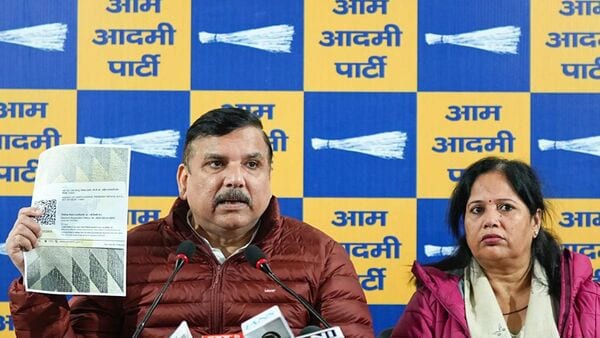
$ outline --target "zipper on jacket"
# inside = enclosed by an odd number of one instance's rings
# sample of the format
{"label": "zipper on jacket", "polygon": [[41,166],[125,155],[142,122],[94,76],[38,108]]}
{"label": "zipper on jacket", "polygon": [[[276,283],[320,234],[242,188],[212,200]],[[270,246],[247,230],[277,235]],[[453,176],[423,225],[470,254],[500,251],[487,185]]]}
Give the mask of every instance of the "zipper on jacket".
{"label": "zipper on jacket", "polygon": [[562,329],[560,333],[561,337],[566,337],[568,323],[568,319],[570,314],[571,304],[571,289],[572,285],[571,274],[571,259],[570,255],[565,252],[562,253],[564,263],[561,265],[565,267],[561,272],[561,276],[564,282],[561,286],[561,293],[563,294],[564,304],[559,304],[559,309],[564,307],[565,312],[562,318],[558,318],[562,322]]}
{"label": "zipper on jacket", "polygon": [[210,316],[211,320],[210,325],[212,332],[219,333],[223,333],[223,324],[222,320],[223,316],[222,314],[223,310],[222,299],[222,284],[223,266],[219,264],[216,264],[213,274],[214,276],[213,281],[211,287],[211,309],[212,315]]}

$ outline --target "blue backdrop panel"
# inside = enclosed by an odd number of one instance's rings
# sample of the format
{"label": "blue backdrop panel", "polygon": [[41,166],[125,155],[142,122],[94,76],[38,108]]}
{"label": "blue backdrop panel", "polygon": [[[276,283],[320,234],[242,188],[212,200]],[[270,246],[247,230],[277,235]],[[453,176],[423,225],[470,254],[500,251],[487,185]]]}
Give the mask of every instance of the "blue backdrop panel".
{"label": "blue backdrop panel", "polygon": [[[305,96],[305,143],[304,148],[305,178],[304,197],[416,197],[415,178],[416,120],[415,93],[325,93],[307,92]],[[390,131],[400,131],[406,133],[407,137],[405,144],[403,159],[386,159],[358,152],[348,151],[351,146],[340,149],[314,149],[311,144],[311,139],[316,138],[336,140],[365,136]],[[359,167],[369,169],[357,171]]]}
{"label": "blue backdrop panel", "polygon": [[[192,89],[229,90],[303,90],[303,3],[299,1],[249,1],[240,0],[228,1],[227,6],[223,6],[223,2],[218,0],[192,2],[192,62],[191,67]],[[207,32],[220,34],[237,33],[246,30],[267,27],[275,25],[286,25],[293,26],[294,32],[291,44],[291,53],[273,53],[258,49],[223,43],[199,43],[198,32]],[[257,40],[255,35],[246,35],[245,40]],[[265,37],[265,33],[256,35]]]}
{"label": "blue backdrop panel", "polygon": [[[418,41],[418,87],[420,91],[529,91],[529,42],[530,19],[529,2],[519,0],[497,1],[492,2],[475,0],[459,1],[432,0],[419,2]],[[479,49],[449,44],[428,45],[425,40],[425,34],[455,35],[505,26],[519,27],[521,32],[518,48],[518,54],[500,54]],[[480,36],[469,40],[483,40]],[[486,39],[493,40],[493,36]]]}
{"label": "blue backdrop panel", "polygon": [[59,53],[32,48],[12,43],[6,43],[6,39],[0,39],[0,88],[35,88],[72,89],[76,88],[76,64],[77,51],[76,47],[77,25],[77,1],[73,0],[63,1],[44,0],[28,1],[22,1],[0,0],[0,6],[3,19],[0,22],[0,32],[47,24],[60,23],[67,26],[67,37],[64,44],[64,51]]}
{"label": "blue backdrop panel", "polygon": [[[554,198],[600,198],[600,162],[597,157],[600,152],[600,130],[598,126],[598,107],[600,107],[600,96],[596,94],[531,94],[532,109],[531,154],[531,162],[536,168],[545,186],[547,196]],[[540,148],[540,140],[557,141],[569,141],[572,143],[554,144],[553,146]],[[588,152],[595,152],[595,156]]]}

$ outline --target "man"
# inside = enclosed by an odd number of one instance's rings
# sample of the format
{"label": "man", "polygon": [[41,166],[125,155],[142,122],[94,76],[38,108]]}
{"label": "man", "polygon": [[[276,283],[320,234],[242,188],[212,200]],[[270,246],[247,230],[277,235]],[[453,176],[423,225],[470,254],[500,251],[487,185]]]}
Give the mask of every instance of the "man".
{"label": "man", "polygon": [[[17,335],[21,337],[61,337],[65,336],[130,337],[172,270],[177,246],[184,240],[191,240],[196,244],[197,252],[179,273],[146,325],[141,336],[167,337],[185,319],[194,335],[240,332],[241,323],[275,304],[279,306],[295,334],[308,325],[318,324],[298,302],[268,278],[264,273],[248,264],[243,254],[244,248],[251,243],[261,248],[269,259],[272,269],[287,285],[308,300],[331,325],[339,325],[347,337],[374,337],[370,314],[354,268],[343,248],[327,235],[305,223],[280,215],[277,199],[271,195],[270,181],[272,149],[259,118],[236,107],[211,110],[194,122],[187,132],[183,160],[177,171],[179,195],[167,217],[136,227],[128,236],[126,297],[73,296],[69,304],[64,296],[25,293],[21,278],[10,285],[11,311]],[[23,250],[29,250],[36,246],[41,229],[33,219],[41,213],[31,208],[22,208],[8,239],[6,249],[13,263],[23,272]]]}

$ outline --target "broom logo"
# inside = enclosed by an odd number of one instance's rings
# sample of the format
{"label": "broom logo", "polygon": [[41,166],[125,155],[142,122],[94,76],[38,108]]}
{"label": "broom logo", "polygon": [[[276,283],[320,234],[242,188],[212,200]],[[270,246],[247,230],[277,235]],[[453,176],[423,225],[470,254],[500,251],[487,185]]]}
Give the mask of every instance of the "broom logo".
{"label": "broom logo", "polygon": [[68,29],[66,24],[60,23],[52,23],[50,24],[46,24],[10,30],[0,31],[0,42],[21,45],[47,51],[64,51],[64,45]]}
{"label": "broom logo", "polygon": [[488,29],[453,35],[443,35],[428,33],[424,34],[427,45],[444,44],[450,44],[460,46],[475,48],[500,54],[518,54],[518,46],[521,34],[520,28],[513,26],[504,26]]}
{"label": "broom logo", "polygon": [[199,41],[204,44],[211,43],[224,43],[243,46],[263,50],[274,53],[291,53],[291,44],[293,39],[294,27],[289,25],[282,24],[253,29],[246,30],[230,33],[221,33],[199,32]]}
{"label": "broom logo", "polygon": [[312,148],[316,150],[329,149],[334,149],[361,153],[385,159],[403,159],[403,155],[405,144],[407,140],[406,133],[399,131],[393,131],[357,137],[343,139],[331,140],[316,138],[311,139]]}
{"label": "broom logo", "polygon": [[542,151],[557,150],[561,150],[582,153],[595,156],[600,156],[600,135],[588,137],[568,140],[558,140],[538,139],[538,148]]}
{"label": "broom logo", "polygon": [[88,136],[84,137],[84,144],[103,144],[126,145],[131,147],[131,150],[137,152],[157,157],[176,157],[176,153],[179,142],[180,135],[179,131],[173,130],[162,130],[158,131],[113,138],[98,138]]}
{"label": "broom logo", "polygon": [[426,257],[435,257],[448,256],[452,254],[453,254],[457,247],[453,246],[440,246],[428,244],[425,244],[423,248],[424,248],[424,252]]}

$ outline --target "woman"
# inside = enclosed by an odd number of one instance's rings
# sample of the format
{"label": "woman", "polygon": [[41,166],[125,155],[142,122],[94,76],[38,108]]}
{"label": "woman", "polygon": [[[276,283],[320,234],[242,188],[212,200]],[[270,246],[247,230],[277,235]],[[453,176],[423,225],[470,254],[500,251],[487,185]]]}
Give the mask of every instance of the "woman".
{"label": "woman", "polygon": [[422,266],[415,262],[412,270],[417,282],[417,289],[393,331],[392,337],[596,337],[600,334],[600,286],[592,281],[592,268],[588,257],[561,249],[556,239],[544,226],[547,212],[539,181],[532,169],[523,162],[490,157],[478,161],[466,169],[451,196],[448,216],[451,230],[459,246],[452,256],[430,266]]}

